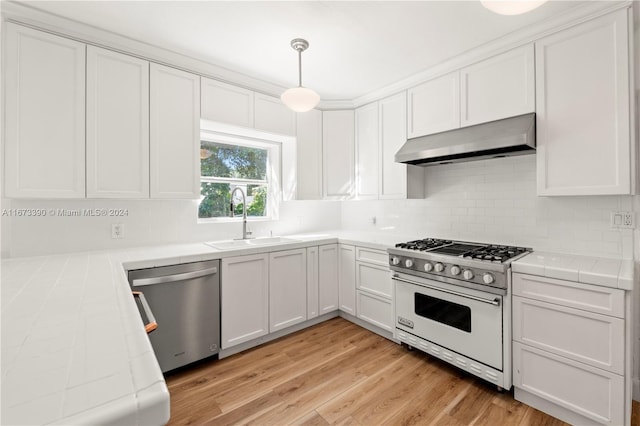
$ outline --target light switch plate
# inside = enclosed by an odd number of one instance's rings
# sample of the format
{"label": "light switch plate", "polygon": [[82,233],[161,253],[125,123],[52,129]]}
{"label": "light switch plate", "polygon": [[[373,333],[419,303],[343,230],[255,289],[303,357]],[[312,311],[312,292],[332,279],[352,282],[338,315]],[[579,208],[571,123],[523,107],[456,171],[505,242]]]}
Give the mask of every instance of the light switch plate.
{"label": "light switch plate", "polygon": [[611,228],[622,229],[631,229],[635,228],[635,221],[634,212],[624,211],[618,211],[616,212],[611,212]]}

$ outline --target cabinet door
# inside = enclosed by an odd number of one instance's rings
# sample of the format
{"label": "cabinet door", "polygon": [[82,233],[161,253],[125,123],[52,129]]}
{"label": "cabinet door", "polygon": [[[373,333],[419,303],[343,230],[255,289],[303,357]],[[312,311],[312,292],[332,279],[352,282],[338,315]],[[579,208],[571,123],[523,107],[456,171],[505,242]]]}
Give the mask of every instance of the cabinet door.
{"label": "cabinet door", "polygon": [[5,23],[5,122],[5,196],[12,198],[22,197],[31,198],[85,198],[85,44],[9,23]]}
{"label": "cabinet door", "polygon": [[357,306],[358,318],[366,321],[388,331],[393,331],[393,309],[392,302],[388,299],[370,294],[366,292],[358,291],[357,294]]}
{"label": "cabinet door", "polygon": [[392,284],[389,267],[385,266],[379,266],[361,262],[356,262],[356,286],[359,290],[363,290],[389,299],[392,297]]}
{"label": "cabinet door", "polygon": [[584,195],[629,194],[631,190],[630,122],[628,30],[627,10],[625,9],[587,22],[549,36],[536,42],[537,179],[538,195]]}
{"label": "cabinet door", "polygon": [[296,132],[296,113],[285,106],[279,98],[265,95],[258,93],[254,93],[254,127],[257,129],[279,134],[295,136]]}
{"label": "cabinet door", "polygon": [[316,109],[303,113],[297,113],[297,141],[296,145],[297,157],[297,199],[322,199],[323,194],[322,187],[323,183],[322,178],[323,167],[322,128],[322,112]]}
{"label": "cabinet door", "polygon": [[306,268],[307,275],[306,279],[307,285],[307,319],[311,319],[317,317],[319,313],[319,264],[318,247],[309,247],[306,249],[307,265],[307,270]]}
{"label": "cabinet door", "polygon": [[513,340],[532,346],[578,361],[622,375],[624,371],[624,320],[603,315],[534,300],[513,296]]}
{"label": "cabinet door", "polygon": [[207,78],[201,78],[201,117],[208,120],[252,128],[254,124],[254,92],[249,90]]}
{"label": "cabinet door", "polygon": [[94,198],[149,198],[149,62],[140,59],[92,46],[87,46],[87,196]]}
{"label": "cabinet door", "polygon": [[306,320],[307,316],[307,268],[306,249],[302,249],[273,252],[269,254],[269,304],[270,320],[269,331],[274,332]]}
{"label": "cabinet door", "polygon": [[355,110],[355,143],[356,165],[355,170],[356,198],[361,199],[378,199],[379,142],[378,101]]}
{"label": "cabinet door", "polygon": [[339,304],[340,310],[347,313],[356,316],[356,298],[355,247],[350,245],[339,244]]}
{"label": "cabinet door", "polygon": [[380,124],[380,160],[379,193],[379,199],[407,199],[407,165],[395,162],[395,154],[407,140],[407,98],[406,91],[384,99],[379,102]]}
{"label": "cabinet door", "polygon": [[338,244],[320,245],[318,254],[319,258],[318,263],[319,311],[320,315],[338,310],[339,308],[339,287]]}
{"label": "cabinet door", "polygon": [[457,71],[426,82],[408,90],[408,137],[412,138],[454,129],[460,127],[460,95],[459,72]]}
{"label": "cabinet door", "polygon": [[461,126],[467,126],[523,114],[535,111],[535,91],[534,46],[530,44],[504,53],[464,68],[460,71],[461,87]]}
{"label": "cabinet door", "polygon": [[221,348],[225,349],[267,334],[269,330],[269,254],[261,254],[228,258],[221,260]]}
{"label": "cabinet door", "polygon": [[[624,377],[543,351],[514,341],[513,346],[514,376],[514,386],[524,390],[544,400],[549,401],[601,424],[621,425],[624,421]],[[536,408],[544,410],[548,405]]]}
{"label": "cabinet door", "polygon": [[151,198],[198,199],[200,195],[200,160],[199,156],[200,142],[200,76],[153,63],[150,66],[150,185]]}
{"label": "cabinet door", "polygon": [[354,113],[352,109],[348,111],[323,111],[323,189],[324,197],[335,199],[346,199],[351,197],[353,193],[354,169]]}

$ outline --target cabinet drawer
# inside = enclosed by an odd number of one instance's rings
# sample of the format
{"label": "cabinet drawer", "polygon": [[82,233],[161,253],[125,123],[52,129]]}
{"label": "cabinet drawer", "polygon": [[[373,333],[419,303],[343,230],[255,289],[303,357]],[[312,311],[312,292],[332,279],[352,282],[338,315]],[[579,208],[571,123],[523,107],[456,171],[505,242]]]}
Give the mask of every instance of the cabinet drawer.
{"label": "cabinet drawer", "polygon": [[356,260],[359,261],[367,262],[384,266],[388,266],[389,262],[389,256],[387,252],[378,250],[358,247],[356,249]]}
{"label": "cabinet drawer", "polygon": [[600,423],[609,424],[623,424],[624,418],[624,380],[621,376],[549,353],[544,351],[514,342],[513,347],[514,369],[514,385],[539,397]]}
{"label": "cabinet drawer", "polygon": [[513,295],[524,297],[598,313],[624,318],[624,290],[615,289],[580,283],[524,274],[513,273]]}
{"label": "cabinet drawer", "polygon": [[360,262],[356,262],[356,288],[360,290],[365,290],[380,296],[388,298],[392,298],[392,282],[390,274],[390,270],[386,267],[382,267]]}
{"label": "cabinet drawer", "polygon": [[357,294],[357,317],[373,324],[381,328],[389,331],[393,331],[392,324],[392,306],[391,301],[364,292],[358,291]]}
{"label": "cabinet drawer", "polygon": [[514,340],[552,352],[580,362],[620,374],[624,373],[624,320],[612,317],[534,300],[513,296],[513,326]]}

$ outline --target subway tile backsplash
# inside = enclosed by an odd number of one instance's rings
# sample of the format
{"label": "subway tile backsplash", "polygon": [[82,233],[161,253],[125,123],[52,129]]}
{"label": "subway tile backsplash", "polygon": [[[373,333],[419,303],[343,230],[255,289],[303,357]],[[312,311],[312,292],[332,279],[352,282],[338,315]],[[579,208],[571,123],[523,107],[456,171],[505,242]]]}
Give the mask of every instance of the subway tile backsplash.
{"label": "subway tile backsplash", "polygon": [[[619,210],[633,211],[633,196],[540,197],[536,196],[536,164],[534,155],[522,156],[427,167],[425,173],[426,198],[417,200],[349,201],[342,204],[342,225],[344,229],[385,231],[418,237],[435,237],[526,246],[541,250],[607,257],[633,258],[632,230],[611,229],[610,212]],[[370,218],[376,216],[376,225],[371,224]]]}

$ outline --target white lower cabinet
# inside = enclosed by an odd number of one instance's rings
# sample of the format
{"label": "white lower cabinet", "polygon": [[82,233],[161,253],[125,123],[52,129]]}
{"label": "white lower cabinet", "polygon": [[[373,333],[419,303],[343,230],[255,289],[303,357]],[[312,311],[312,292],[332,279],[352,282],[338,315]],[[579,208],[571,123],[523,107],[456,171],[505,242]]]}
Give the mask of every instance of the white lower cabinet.
{"label": "white lower cabinet", "polygon": [[392,323],[393,312],[393,308],[391,300],[370,294],[364,291],[357,291],[357,317],[390,332],[393,331]]}
{"label": "white lower cabinet", "polygon": [[269,254],[260,254],[221,259],[221,348],[226,349],[233,346],[269,334]]}
{"label": "white lower cabinet", "polygon": [[339,309],[344,312],[354,316],[356,315],[356,290],[355,267],[355,247],[351,245],[339,244]]}
{"label": "white lower cabinet", "polygon": [[319,264],[318,247],[308,247],[306,250],[306,260],[307,264],[306,269],[307,303],[307,319],[312,319],[318,316],[319,306]]}
{"label": "white lower cabinet", "polygon": [[274,332],[307,320],[307,248],[274,252],[269,254],[269,331]]}
{"label": "white lower cabinet", "polygon": [[570,423],[623,424],[625,417],[625,321],[622,306],[624,290],[516,273],[513,276],[513,374],[516,399]]}
{"label": "white lower cabinet", "polygon": [[319,245],[318,250],[318,310],[320,315],[335,311],[339,309],[339,275],[338,244]]}
{"label": "white lower cabinet", "polygon": [[387,331],[393,332],[393,299],[392,282],[388,262],[388,253],[384,251],[361,247],[356,247],[356,255],[355,262],[356,278],[357,317]]}
{"label": "white lower cabinet", "polygon": [[[520,389],[544,400],[587,418],[597,423],[616,425],[623,425],[624,411],[624,380],[622,376],[559,356],[552,353],[514,342],[513,349],[515,398],[520,400],[542,411],[554,411],[541,406],[533,404],[525,397],[519,399]],[[573,420],[569,417],[563,417],[553,412],[557,416],[572,423],[586,424],[583,420]]]}

